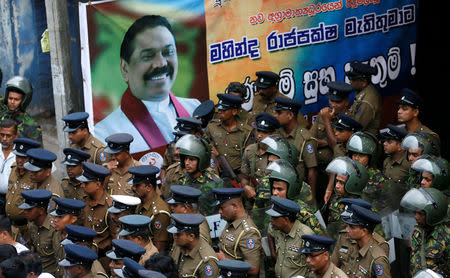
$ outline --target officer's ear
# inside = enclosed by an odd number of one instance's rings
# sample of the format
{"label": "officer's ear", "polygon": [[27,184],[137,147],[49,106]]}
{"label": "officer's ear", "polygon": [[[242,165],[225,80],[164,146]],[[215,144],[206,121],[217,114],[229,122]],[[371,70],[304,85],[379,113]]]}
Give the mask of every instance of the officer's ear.
{"label": "officer's ear", "polygon": [[412,108],[413,110],[413,116],[417,118],[419,115],[419,109],[417,108]]}
{"label": "officer's ear", "polygon": [[231,109],[233,117],[234,115],[235,117],[238,113],[238,109],[237,108],[232,108],[234,109]]}
{"label": "officer's ear", "polygon": [[123,79],[127,84],[129,80],[128,76],[129,72],[129,67],[128,62],[121,58],[120,61],[120,66],[121,72]]}

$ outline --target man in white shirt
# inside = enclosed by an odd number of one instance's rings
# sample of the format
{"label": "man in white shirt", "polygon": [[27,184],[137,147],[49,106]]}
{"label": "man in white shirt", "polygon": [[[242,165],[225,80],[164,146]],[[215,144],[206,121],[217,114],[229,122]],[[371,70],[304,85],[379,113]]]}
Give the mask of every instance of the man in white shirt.
{"label": "man in white shirt", "polygon": [[15,242],[11,235],[12,234],[11,229],[11,224],[10,220],[6,216],[0,215],[0,245],[7,244],[11,245],[15,247],[18,254],[21,252],[29,250],[27,247],[22,244],[18,242]]}
{"label": "man in white shirt", "polygon": [[122,76],[128,87],[122,96],[121,105],[104,119],[94,126],[95,137],[104,142],[107,136],[125,131],[133,136],[134,142],[129,152],[140,156],[151,150],[163,155],[164,151],[157,148],[163,148],[175,138],[173,133],[177,117],[190,117],[193,111],[200,103],[197,99],[176,97],[172,94],[171,90],[178,72],[178,59],[175,39],[171,25],[166,18],[158,15],[147,15],[136,20],[127,31],[122,42],[120,53],[120,65]]}
{"label": "man in white shirt", "polygon": [[5,214],[5,208],[6,194],[8,190],[8,182],[11,171],[11,166],[14,161],[15,163],[15,155],[12,151],[14,147],[13,140],[18,137],[17,130],[17,124],[15,120],[11,119],[5,119],[0,122],[0,143],[1,147],[0,158],[0,202],[1,206],[0,210],[0,214]]}

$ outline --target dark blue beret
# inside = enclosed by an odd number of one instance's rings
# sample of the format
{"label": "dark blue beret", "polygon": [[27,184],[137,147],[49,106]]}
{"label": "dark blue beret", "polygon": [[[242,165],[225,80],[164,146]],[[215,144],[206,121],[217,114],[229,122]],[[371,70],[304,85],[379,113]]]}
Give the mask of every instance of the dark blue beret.
{"label": "dark blue beret", "polygon": [[120,236],[124,236],[128,235],[133,234],[140,231],[146,231],[150,230],[149,225],[151,221],[151,218],[144,215],[132,214],[133,215],[129,215],[123,216],[118,219],[121,224],[121,228],[118,234]]}
{"label": "dark blue beret", "polygon": [[397,101],[397,103],[407,105],[412,107],[413,108],[420,108],[423,102],[423,99],[416,93],[410,89],[409,88],[405,88],[401,90],[401,95],[402,95],[401,99]]}
{"label": "dark blue beret", "polygon": [[62,245],[73,244],[87,242],[92,242],[94,238],[98,235],[98,233],[92,229],[87,227],[74,225],[65,225],[64,229],[67,235],[67,237],[62,241],[61,242]]}
{"label": "dark blue beret", "polygon": [[329,251],[331,246],[335,243],[334,239],[318,235],[303,235],[301,236],[304,241],[303,247],[304,248],[300,251],[307,254],[324,250]]}
{"label": "dark blue beret", "polygon": [[274,196],[271,197],[272,207],[268,210],[266,211],[266,215],[267,214],[274,217],[287,216],[298,213],[300,209],[299,205],[295,202],[291,200]]}
{"label": "dark blue beret", "polygon": [[331,81],[326,84],[326,85],[329,89],[327,95],[331,101],[339,102],[347,98],[348,98],[349,94],[354,90],[352,86],[350,84],[343,82],[335,81]]}
{"label": "dark blue beret", "polygon": [[52,196],[52,192],[48,190],[42,190],[36,189],[34,190],[26,190],[21,192],[22,197],[23,196],[24,200],[18,207],[21,209],[30,209],[37,206],[42,207],[47,207],[48,203]]}
{"label": "dark blue beret", "polygon": [[212,192],[213,192],[217,201],[214,205],[218,205],[235,198],[241,198],[242,192],[243,192],[243,188],[213,188]]}
{"label": "dark blue beret", "polygon": [[13,152],[15,155],[24,157],[27,156],[26,152],[30,149],[37,148],[41,147],[41,144],[37,141],[32,139],[26,138],[15,138],[13,141],[14,145],[15,144]]}
{"label": "dark blue beret", "polygon": [[171,216],[173,221],[172,224],[167,227],[167,231],[170,233],[174,234],[182,232],[186,230],[198,228],[200,224],[204,221],[204,217],[200,214],[182,213],[172,213]]}
{"label": "dark blue beret", "polygon": [[242,98],[239,97],[235,95],[229,94],[217,94],[217,96],[219,99],[219,101],[217,105],[216,106],[217,109],[221,110],[225,110],[229,109],[238,108],[241,106],[242,102]]}
{"label": "dark blue beret", "polygon": [[381,223],[381,218],[376,214],[369,209],[353,204],[352,206],[351,204],[349,209],[352,213],[348,216],[345,217],[341,217],[342,221],[348,224],[362,226],[366,226],[370,224],[377,224]]}
{"label": "dark blue beret", "polygon": [[66,165],[75,166],[80,164],[90,158],[90,154],[79,149],[71,148],[65,148],[64,147],[63,152],[66,156],[64,162],[62,162]]}
{"label": "dark blue beret", "polygon": [[134,278],[139,277],[139,272],[146,269],[137,262],[130,258],[126,257],[124,259],[123,257],[123,262],[124,266],[120,269],[114,269],[115,274],[122,278]]}
{"label": "dark blue beret", "polygon": [[215,108],[214,102],[211,100],[207,100],[203,102],[193,111],[192,117],[199,117],[202,121],[202,127],[205,128],[206,126],[213,117],[214,116]]}
{"label": "dark blue beret", "polygon": [[250,270],[251,266],[249,263],[239,260],[222,260],[218,262],[218,266],[222,277],[245,277],[249,270]]}
{"label": "dark blue beret", "polygon": [[127,180],[127,183],[136,185],[149,182],[153,179],[155,179],[157,174],[161,171],[158,167],[149,165],[140,165],[138,166],[134,166],[129,168],[128,171],[133,176],[131,178]]}
{"label": "dark blue beret", "polygon": [[257,77],[256,86],[259,90],[259,88],[264,89],[272,86],[276,86],[279,80],[280,80],[280,76],[277,74],[273,72],[269,71],[260,71],[256,72],[256,74]]}
{"label": "dark blue beret", "polygon": [[53,200],[56,204],[56,205],[55,209],[51,212],[50,211],[50,215],[55,216],[63,216],[67,214],[78,215],[80,214],[81,210],[85,207],[85,203],[83,201],[75,199],[63,198],[53,198]]}
{"label": "dark blue beret", "polygon": [[206,116],[214,112],[214,102],[211,100],[207,100],[203,102],[193,111],[193,116],[195,117],[199,117],[201,118]]}
{"label": "dark blue beret", "polygon": [[337,116],[338,119],[336,123],[333,124],[335,128],[338,128],[346,130],[354,131],[358,131],[362,129],[364,127],[358,121],[347,115],[342,113],[339,113]]}
{"label": "dark blue beret", "polygon": [[111,154],[120,153],[118,152],[130,150],[129,149],[131,143],[134,139],[132,135],[127,133],[117,133],[109,136],[105,138],[106,144],[107,142],[107,147],[105,148],[105,152]]}
{"label": "dark blue beret", "polygon": [[367,78],[371,78],[371,76],[377,74],[377,68],[373,67],[368,64],[357,61],[350,63],[350,70],[345,72],[345,73],[350,79]]}
{"label": "dark blue beret", "polygon": [[175,127],[175,129],[177,129],[181,131],[188,132],[194,131],[201,127],[202,123],[202,121],[196,118],[192,117],[178,117],[177,119],[176,117],[177,123],[177,124]]}
{"label": "dark blue beret", "polygon": [[140,278],[165,278],[167,277],[163,274],[159,272],[151,270],[146,270],[146,269],[144,270],[139,270],[139,272],[138,273]]}
{"label": "dark blue beret", "polygon": [[271,114],[266,112],[262,112],[258,114],[257,114],[255,119],[256,123],[256,129],[259,130],[266,132],[272,132],[280,128],[280,124],[277,118],[276,118]]}
{"label": "dark blue beret", "polygon": [[276,111],[283,110],[289,110],[294,112],[298,112],[302,105],[300,102],[290,98],[284,97],[277,97],[273,100],[275,100],[276,104],[274,108],[272,108]]}
{"label": "dark blue beret", "polygon": [[96,253],[89,248],[81,245],[72,244],[68,244],[64,246],[65,256],[65,258],[60,261],[59,264],[60,266],[67,267],[77,265],[87,264],[91,264],[93,261],[97,260],[98,256]]}
{"label": "dark blue beret", "polygon": [[119,260],[128,257],[136,261],[139,261],[140,257],[146,252],[145,248],[133,241],[122,239],[113,239],[112,242],[113,249],[107,252],[106,255],[107,257],[115,260]]}
{"label": "dark blue beret", "polygon": [[52,162],[56,160],[57,156],[52,152],[44,149],[34,148],[33,149],[29,149],[26,153],[29,158],[28,161],[24,165],[25,168],[30,171],[35,172],[45,169],[52,168]]}
{"label": "dark blue beret", "polygon": [[82,162],[83,167],[83,171],[81,175],[77,176],[76,179],[81,182],[100,181],[104,180],[109,174],[110,176],[110,171],[105,167],[100,165],[88,162]]}
{"label": "dark blue beret", "polygon": [[63,131],[68,132],[73,132],[77,130],[79,128],[83,128],[88,127],[87,120],[88,116],[90,115],[86,112],[75,112],[62,117],[62,119],[65,123],[65,125],[63,129]]}
{"label": "dark blue beret", "polygon": [[198,203],[199,198],[202,193],[200,190],[189,186],[181,185],[172,185],[170,188],[172,195],[171,197],[167,199],[167,203],[170,204],[180,204],[184,203],[187,204]]}
{"label": "dark blue beret", "polygon": [[380,130],[380,133],[381,138],[386,139],[393,139],[398,141],[402,141],[404,137],[408,134],[408,132],[405,128],[390,124],[387,125],[387,128]]}

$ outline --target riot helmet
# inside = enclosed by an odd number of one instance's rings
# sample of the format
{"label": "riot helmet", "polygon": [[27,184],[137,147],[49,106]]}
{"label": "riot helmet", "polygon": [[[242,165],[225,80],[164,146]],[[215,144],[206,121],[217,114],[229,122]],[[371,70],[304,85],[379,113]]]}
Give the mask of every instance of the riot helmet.
{"label": "riot helmet", "polygon": [[449,162],[445,159],[441,157],[437,157],[428,155],[423,155],[416,160],[411,166],[412,169],[416,171],[421,173],[423,172],[427,172],[433,175],[433,179],[431,187],[436,188],[442,191],[447,190],[450,182]]}
{"label": "riot helmet", "polygon": [[4,99],[3,101],[5,105],[7,105],[9,92],[11,91],[15,91],[19,93],[23,94],[23,98],[20,104],[18,109],[21,111],[25,112],[26,109],[30,103],[32,99],[33,90],[30,82],[27,78],[20,76],[15,76],[13,77],[7,81]]}
{"label": "riot helmet", "polygon": [[184,156],[192,156],[198,158],[198,171],[202,171],[206,169],[210,166],[211,152],[210,146],[208,144],[205,140],[197,136],[190,134],[186,134],[177,141],[175,145],[175,149],[179,149],[180,159],[181,164],[183,168],[185,167],[184,162]]}
{"label": "riot helmet", "polygon": [[348,176],[347,180],[345,184],[345,191],[349,194],[361,196],[363,190],[367,184],[369,177],[367,169],[360,163],[345,156],[334,158],[325,169],[329,173],[333,173],[339,175]]}
{"label": "riot helmet", "polygon": [[287,183],[287,198],[291,200],[297,198],[300,192],[301,186],[302,181],[298,179],[298,175],[296,170],[287,160],[279,159],[273,162],[272,162],[267,166],[265,172],[267,176],[268,174],[270,186],[271,193],[274,180],[281,180]]}
{"label": "riot helmet", "polygon": [[447,203],[447,198],[442,192],[435,188],[418,188],[420,189],[413,188],[406,193],[401,200],[400,205],[405,208],[413,211],[420,210],[424,210],[426,214],[426,224],[433,226],[437,225],[441,223],[446,220],[448,204]]}

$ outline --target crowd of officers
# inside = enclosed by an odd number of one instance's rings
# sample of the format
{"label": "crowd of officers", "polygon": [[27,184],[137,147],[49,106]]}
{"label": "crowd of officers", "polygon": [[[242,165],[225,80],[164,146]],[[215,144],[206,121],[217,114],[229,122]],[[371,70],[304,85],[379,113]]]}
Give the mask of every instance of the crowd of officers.
{"label": "crowd of officers", "polygon": [[[240,108],[247,92],[242,84],[232,81],[224,94],[218,94],[218,104],[208,100],[200,104],[191,117],[178,118],[174,134],[176,139],[168,145],[161,168],[141,164],[129,152],[134,137],[126,133],[114,134],[106,138],[106,146],[89,132],[86,112],[77,112],[62,117],[72,146],[64,149],[67,176],[60,181],[53,177],[52,167],[57,155],[42,148],[39,141],[22,137],[13,139],[16,160],[12,167],[5,199],[5,214],[11,225],[9,231],[12,237],[40,255],[44,271],[59,277],[219,277],[403,277],[450,277],[448,211],[449,162],[440,155],[440,137],[420,122],[419,117],[422,101],[419,95],[408,89],[402,90],[398,105],[398,117],[384,128],[380,127],[382,109],[380,96],[370,81],[376,70],[367,64],[353,62],[347,74],[351,84],[337,81],[327,82],[329,106],[321,110],[310,127],[300,111],[302,104],[281,94],[278,90],[279,75],[266,71],[257,72],[256,93],[250,112]],[[209,216],[220,215],[219,221]],[[407,219],[401,223],[392,219]]]}

